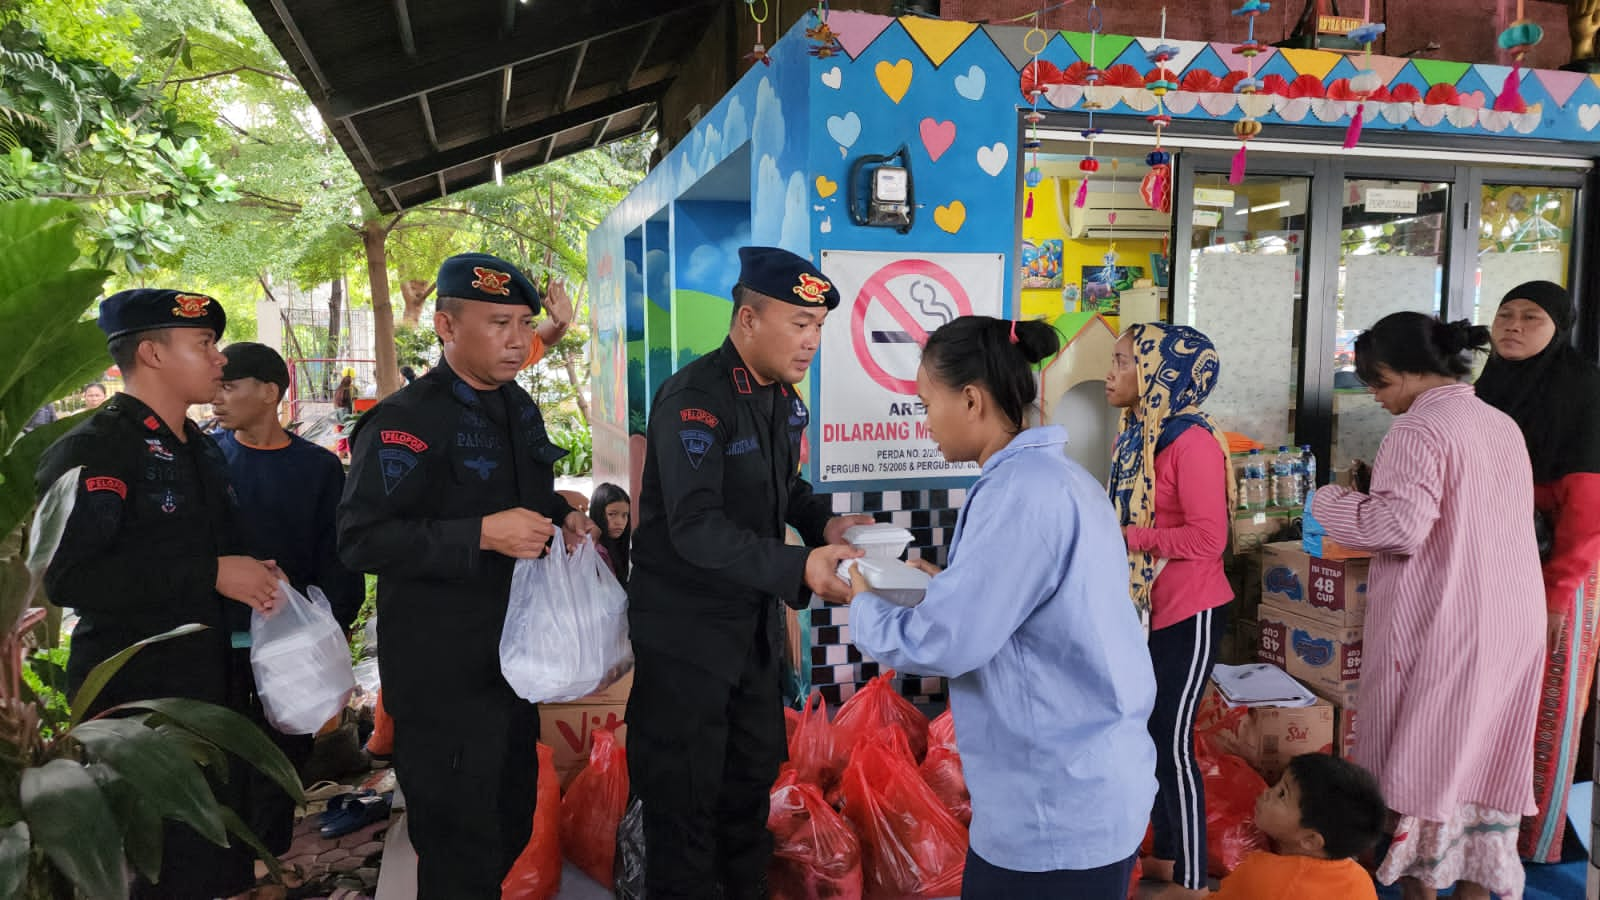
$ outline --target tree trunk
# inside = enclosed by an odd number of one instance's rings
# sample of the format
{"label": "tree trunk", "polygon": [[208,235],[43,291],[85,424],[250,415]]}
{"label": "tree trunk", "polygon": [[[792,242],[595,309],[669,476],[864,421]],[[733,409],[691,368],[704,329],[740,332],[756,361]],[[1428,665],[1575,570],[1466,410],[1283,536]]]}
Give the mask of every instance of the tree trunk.
{"label": "tree trunk", "polygon": [[345,289],[345,278],[341,276],[332,282],[328,307],[329,314],[326,345],[324,356],[327,361],[323,367],[324,374],[322,389],[323,393],[331,393],[334,382],[335,366],[333,362],[340,354],[342,317]]}
{"label": "tree trunk", "polygon": [[562,357],[562,362],[569,381],[575,390],[574,399],[586,428],[590,426],[590,414],[588,404],[583,392],[583,388],[572,354],[564,353]]}
{"label": "tree trunk", "polygon": [[1572,62],[1593,61],[1596,57],[1596,34],[1600,27],[1600,0],[1568,0],[1568,14]]}
{"label": "tree trunk", "polygon": [[427,282],[416,279],[409,279],[401,282],[401,290],[404,307],[402,322],[405,326],[414,327],[419,326],[422,309],[426,300],[432,293],[435,287],[435,282]]}
{"label": "tree trunk", "polygon": [[400,386],[395,339],[395,325],[388,279],[386,241],[388,230],[384,224],[375,220],[367,220],[360,229],[367,265],[373,309],[373,322],[376,365],[377,396],[381,399],[396,391]]}

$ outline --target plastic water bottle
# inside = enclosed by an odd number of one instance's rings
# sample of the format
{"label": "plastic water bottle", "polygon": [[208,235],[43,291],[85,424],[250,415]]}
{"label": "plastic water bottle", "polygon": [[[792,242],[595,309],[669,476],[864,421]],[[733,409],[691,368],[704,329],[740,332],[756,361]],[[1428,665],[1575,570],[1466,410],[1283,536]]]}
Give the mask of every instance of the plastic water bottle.
{"label": "plastic water bottle", "polygon": [[1291,509],[1297,508],[1302,504],[1300,462],[1297,454],[1291,453],[1287,445],[1279,446],[1271,466],[1272,470],[1271,487],[1273,505],[1280,508]]}
{"label": "plastic water bottle", "polygon": [[1258,449],[1252,449],[1245,463],[1242,482],[1243,488],[1242,497],[1245,508],[1251,511],[1264,511],[1268,504],[1268,485],[1265,461]]}
{"label": "plastic water bottle", "polygon": [[1309,445],[1301,445],[1300,449],[1303,489],[1301,493],[1303,498],[1308,498],[1317,486],[1317,464],[1316,457]]}

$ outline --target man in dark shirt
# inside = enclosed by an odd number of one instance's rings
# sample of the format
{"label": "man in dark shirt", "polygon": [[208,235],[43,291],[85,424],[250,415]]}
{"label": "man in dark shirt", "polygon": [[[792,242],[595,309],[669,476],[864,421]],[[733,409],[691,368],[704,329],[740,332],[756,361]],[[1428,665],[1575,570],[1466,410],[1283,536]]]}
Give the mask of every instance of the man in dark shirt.
{"label": "man in dark shirt", "polygon": [[[839,301],[838,292],[807,259],[777,248],[742,247],[729,340],[666,380],[651,408],[629,597],[636,675],[627,713],[630,780],[643,805],[649,896],[654,900],[682,898],[764,898],[772,841],[766,827],[770,787],[786,754],[779,665],[786,645],[784,604],[804,608],[811,592],[836,599],[849,593],[835,571],[841,560],[862,555],[842,542],[845,528],[873,521],[867,516],[832,517],[831,505],[799,475],[801,442],[810,414],[792,385],[802,381],[818,348],[824,317]],[[813,549],[784,543],[789,524]]]}
{"label": "man in dark shirt", "polygon": [[[254,342],[235,342],[223,350],[226,361],[213,409],[223,430],[217,438],[239,503],[241,530],[245,544],[256,557],[273,559],[295,590],[307,595],[311,585],[322,589],[340,626],[348,629],[358,613],[365,592],[362,576],[347,569],[338,559],[336,515],[345,480],[343,466],[333,453],[285,430],[279,422],[279,407],[290,380],[287,364],[273,348]],[[250,715],[298,768],[312,755],[313,734],[282,735],[267,723],[255,690],[251,666],[248,610],[241,606],[231,611],[234,682],[243,690]],[[249,796],[247,821],[268,849],[285,854],[292,843],[294,802],[273,781],[253,771],[246,786]]]}
{"label": "man in dark shirt", "polygon": [[[117,293],[100,304],[99,326],[108,334],[110,355],[126,378],[126,391],[117,394],[47,451],[35,476],[40,496],[68,471],[80,466],[78,498],[56,555],[44,579],[51,600],[79,611],[68,662],[68,692],[75,694],[92,668],[134,643],[188,623],[207,625],[206,630],[145,647],[104,687],[89,715],[132,700],[182,697],[229,705],[237,695],[230,683],[228,609],[272,609],[280,576],[273,563],[248,556],[237,530],[237,509],[220,451],[185,415],[188,405],[208,402],[216,395],[224,359],[215,345],[225,326],[225,311],[209,296],[170,290],[140,289]],[[136,880],[133,896],[183,898],[230,896],[249,888],[254,881],[249,850],[213,846],[186,826],[165,825],[159,885]],[[240,807],[237,778],[214,788],[225,805]]]}
{"label": "man in dark shirt", "polygon": [[419,856],[418,895],[421,900],[497,900],[502,879],[530,837],[536,785],[537,708],[517,696],[500,672],[499,647],[515,560],[540,558],[558,526],[568,530],[568,542],[581,541],[594,525],[555,493],[553,464],[566,454],[550,440],[536,404],[514,380],[529,355],[541,294],[514,265],[486,254],[462,254],[444,261],[437,279],[439,298],[434,324],[444,346],[440,364],[360,417],[353,434],[352,468],[339,514],[341,557],[352,569],[378,574],[379,656],[385,707],[395,722],[394,763],[407,803],[410,836]]}

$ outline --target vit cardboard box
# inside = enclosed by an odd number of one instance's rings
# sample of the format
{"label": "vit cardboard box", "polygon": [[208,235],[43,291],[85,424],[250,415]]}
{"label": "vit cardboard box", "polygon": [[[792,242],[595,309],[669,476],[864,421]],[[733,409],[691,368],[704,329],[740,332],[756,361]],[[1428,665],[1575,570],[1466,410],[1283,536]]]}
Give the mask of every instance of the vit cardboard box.
{"label": "vit cardboard box", "polygon": [[610,728],[616,731],[620,745],[626,743],[625,704],[604,704],[570,703],[568,704],[540,704],[540,741],[552,747],[555,767],[563,790],[587,763],[593,745],[592,732],[595,728]]}
{"label": "vit cardboard box", "polygon": [[1276,783],[1292,757],[1307,753],[1333,753],[1335,746],[1335,717],[1333,705],[1320,698],[1314,706],[1301,708],[1264,707],[1228,709],[1213,684],[1208,686],[1196,715],[1196,732],[1211,731],[1218,750],[1239,755],[1252,765],[1270,785]]}
{"label": "vit cardboard box", "polygon": [[1259,512],[1238,509],[1233,521],[1231,532],[1231,550],[1236,555],[1258,552],[1277,535],[1292,524],[1292,520],[1298,516],[1297,510],[1270,509]]}
{"label": "vit cardboard box", "polygon": [[1359,680],[1362,652],[1362,631],[1360,627],[1343,627],[1316,620],[1282,608],[1270,599],[1258,611],[1260,630],[1258,659],[1278,665],[1324,698],[1335,698],[1340,706],[1352,706]]}
{"label": "vit cardboard box", "polygon": [[1329,560],[1309,555],[1295,542],[1268,544],[1262,548],[1262,602],[1332,626],[1360,628],[1364,621],[1367,605],[1367,585],[1370,559]]}
{"label": "vit cardboard box", "polygon": [[1347,695],[1329,695],[1319,690],[1313,690],[1318,696],[1333,705],[1335,714],[1335,739],[1334,743],[1336,754],[1343,759],[1350,759],[1353,750],[1357,726],[1356,721],[1355,696],[1353,692]]}

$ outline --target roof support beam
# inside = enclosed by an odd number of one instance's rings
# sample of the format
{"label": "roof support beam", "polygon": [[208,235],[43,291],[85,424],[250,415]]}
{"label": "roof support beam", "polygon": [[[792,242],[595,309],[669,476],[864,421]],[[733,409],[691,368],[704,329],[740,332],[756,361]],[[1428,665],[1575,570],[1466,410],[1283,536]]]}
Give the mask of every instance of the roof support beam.
{"label": "roof support beam", "polygon": [[408,58],[415,59],[417,55],[417,51],[408,8],[408,0],[393,0],[393,4],[402,50]]}
{"label": "roof support beam", "polygon": [[514,67],[508,65],[502,72],[501,84],[496,117],[496,132],[505,132],[509,104],[512,93]]}
{"label": "roof support beam", "polygon": [[614,116],[608,116],[596,125],[593,137],[590,144],[591,149],[597,147],[601,144]]}
{"label": "roof support beam", "polygon": [[323,95],[327,96],[330,90],[330,83],[310,50],[309,45],[295,20],[288,10],[284,0],[270,0],[271,7],[311,73]]}
{"label": "roof support beam", "polygon": [[658,101],[665,86],[658,84],[639,89],[506,131],[418,161],[375,172],[372,180],[381,189],[391,188],[435,173],[489,157],[509,149],[548,139],[553,140],[560,133]]}
{"label": "roof support beam", "polygon": [[[451,46],[440,46],[423,64],[381,72],[365,85],[357,85],[329,96],[326,105],[330,119],[344,119],[433,90],[477,79],[499,70],[566,51],[588,41],[605,38],[640,26],[664,16],[689,13],[710,5],[704,0],[685,4],[680,0],[588,0],[577,13],[540,29],[537,38],[519,40],[512,38],[486,44],[482,34],[467,35]],[[280,14],[286,23],[290,21],[286,9]],[[276,7],[284,0],[272,0]]]}
{"label": "roof support beam", "polygon": [[567,85],[557,108],[558,111],[564,111],[569,108],[570,102],[585,61],[589,42],[585,42],[579,46]]}
{"label": "roof support beam", "polygon": [[423,94],[418,97],[426,135],[431,149],[435,152],[439,151],[440,146],[434,121],[431,111],[431,107],[427,94]]}
{"label": "roof support beam", "polygon": [[624,91],[630,88],[632,82],[637,76],[654,45],[662,29],[664,23],[663,19],[657,19],[649,25],[639,53],[625,78],[620,81],[618,89]]}
{"label": "roof support beam", "polygon": [[503,12],[500,31],[501,37],[509,37],[515,29],[517,10],[519,2],[527,2],[527,0],[503,0]]}

